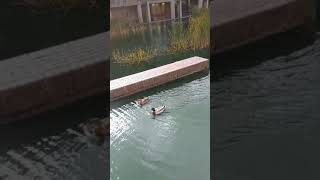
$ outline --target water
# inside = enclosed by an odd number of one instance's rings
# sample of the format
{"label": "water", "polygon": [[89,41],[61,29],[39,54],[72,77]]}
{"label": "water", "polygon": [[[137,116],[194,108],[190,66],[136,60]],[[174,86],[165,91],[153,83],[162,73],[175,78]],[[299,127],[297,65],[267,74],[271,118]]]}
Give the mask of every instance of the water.
{"label": "water", "polygon": [[[179,180],[210,179],[210,132],[209,85],[210,87],[209,75],[201,74],[143,93],[151,98],[151,102],[141,108],[134,104],[133,100],[141,96],[140,94],[125,100],[114,102],[111,107],[110,114],[111,127],[110,146],[111,180],[138,180],[145,179],[162,180],[166,179]],[[160,106],[166,104],[167,112],[153,119],[150,113],[151,106]]]}
{"label": "water", "polygon": [[200,56],[205,58],[209,58],[208,49],[192,50],[187,50],[183,52],[170,54],[164,51],[169,45],[169,33],[172,26],[171,22],[165,22],[167,23],[155,24],[148,26],[146,30],[132,34],[128,36],[119,36],[111,38],[111,43],[112,49],[118,49],[122,51],[127,52],[136,48],[152,49],[156,49],[158,51],[157,55],[153,58],[141,64],[133,65],[120,64],[113,61],[111,61],[110,66],[111,69],[110,74],[110,78],[111,80],[139,72],[171,63],[191,57],[196,56]]}
{"label": "water", "polygon": [[94,121],[99,120],[108,121],[108,112],[106,109],[106,102],[102,102],[100,97],[86,100],[65,108],[24,121],[17,122],[6,125],[0,125],[0,179],[8,180],[17,179],[66,179],[87,180],[91,179],[98,180],[104,180],[108,177],[109,159],[109,141],[98,142],[97,139],[85,136],[79,125],[85,123],[93,124]]}
{"label": "water", "polygon": [[212,132],[213,136],[213,166],[215,179],[241,180],[300,179],[319,179],[318,169],[320,158],[319,152],[320,148],[320,115],[319,111],[320,103],[320,34],[316,35],[315,41],[310,40],[296,32],[291,32],[286,35],[282,34],[265,41],[233,52],[228,55],[222,55],[215,58],[217,65],[211,87],[211,115],[214,121]]}

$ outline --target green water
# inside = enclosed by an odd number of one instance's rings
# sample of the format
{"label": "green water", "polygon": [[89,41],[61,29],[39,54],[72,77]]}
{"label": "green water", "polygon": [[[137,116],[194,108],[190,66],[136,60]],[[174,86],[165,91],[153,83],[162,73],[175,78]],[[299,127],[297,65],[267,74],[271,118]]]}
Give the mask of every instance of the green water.
{"label": "green water", "polygon": [[[110,154],[111,176],[111,180],[140,180],[144,179],[149,180],[189,180],[204,180],[210,178],[210,109],[209,91],[210,87],[209,74],[204,74],[191,77],[144,93],[150,97],[151,102],[143,107],[139,107],[133,103],[134,99],[141,95],[113,103],[111,107],[110,114],[111,128],[110,133]],[[155,107],[165,105],[168,111],[153,119],[150,113],[151,107]]]}

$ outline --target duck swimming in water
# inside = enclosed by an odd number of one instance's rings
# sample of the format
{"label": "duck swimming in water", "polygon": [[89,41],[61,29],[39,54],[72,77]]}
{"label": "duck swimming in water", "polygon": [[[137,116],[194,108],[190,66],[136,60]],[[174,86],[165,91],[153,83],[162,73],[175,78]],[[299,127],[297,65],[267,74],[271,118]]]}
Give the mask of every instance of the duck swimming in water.
{"label": "duck swimming in water", "polygon": [[144,97],[144,98],[136,100],[136,101],[134,102],[140,106],[142,106],[148,103],[149,101],[150,103],[150,99],[148,97]]}
{"label": "duck swimming in water", "polygon": [[99,120],[101,121],[92,122],[85,124],[80,125],[81,129],[82,127],[83,132],[88,138],[93,139],[98,138],[98,140],[103,141],[104,141],[106,137],[110,135],[109,130],[110,132],[110,123],[109,121]]}
{"label": "duck swimming in water", "polygon": [[165,111],[165,106],[161,106],[156,108],[151,108],[153,116],[159,115]]}

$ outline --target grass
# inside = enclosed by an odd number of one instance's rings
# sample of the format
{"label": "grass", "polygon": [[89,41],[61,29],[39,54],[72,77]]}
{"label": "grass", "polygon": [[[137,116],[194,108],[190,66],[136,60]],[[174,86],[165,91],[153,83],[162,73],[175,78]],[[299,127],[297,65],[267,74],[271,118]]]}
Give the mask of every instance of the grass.
{"label": "grass", "polygon": [[144,63],[156,56],[156,50],[140,48],[136,48],[128,52],[121,51],[118,49],[113,50],[112,53],[112,60],[116,62],[117,63],[124,64],[128,64],[132,65],[135,64],[135,65],[139,64]]}

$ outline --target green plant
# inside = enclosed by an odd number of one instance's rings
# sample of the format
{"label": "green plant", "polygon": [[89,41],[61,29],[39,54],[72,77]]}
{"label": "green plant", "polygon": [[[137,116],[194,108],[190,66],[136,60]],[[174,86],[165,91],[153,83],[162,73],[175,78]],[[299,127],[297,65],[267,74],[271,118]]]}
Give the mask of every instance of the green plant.
{"label": "green plant", "polygon": [[136,48],[128,52],[121,51],[118,49],[113,50],[112,53],[112,60],[117,63],[124,64],[132,64],[130,65],[136,64],[140,64],[145,62],[149,60],[154,57],[155,57],[156,53],[156,51],[151,49]]}
{"label": "green plant", "polygon": [[187,37],[188,37],[188,34],[184,27],[184,24],[181,22],[178,23],[173,25],[172,29],[169,32],[169,38],[170,42],[169,46],[168,51],[172,53],[175,52],[181,51],[189,48],[189,41]]}
{"label": "green plant", "polygon": [[191,49],[195,50],[197,49],[201,49],[209,47],[210,37],[210,21],[209,12],[207,8],[201,8],[203,9],[198,9],[193,12],[194,15],[190,18],[188,32],[188,36],[190,41]]}
{"label": "green plant", "polygon": [[181,22],[174,25],[169,33],[169,38],[170,40],[169,45],[168,52],[172,53],[190,49],[195,50],[199,49],[208,48],[209,47],[210,35],[210,19],[208,9],[204,8],[200,9],[195,9],[194,8],[192,17],[190,17],[188,26],[185,28],[183,24]]}

